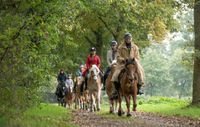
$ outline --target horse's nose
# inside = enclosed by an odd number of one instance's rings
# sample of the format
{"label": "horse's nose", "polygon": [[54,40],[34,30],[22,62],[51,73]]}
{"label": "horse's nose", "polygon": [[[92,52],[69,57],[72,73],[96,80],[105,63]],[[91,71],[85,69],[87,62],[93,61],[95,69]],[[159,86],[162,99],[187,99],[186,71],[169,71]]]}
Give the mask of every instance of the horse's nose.
{"label": "horse's nose", "polygon": [[130,78],[132,79],[129,79],[130,83],[134,83],[134,79]]}

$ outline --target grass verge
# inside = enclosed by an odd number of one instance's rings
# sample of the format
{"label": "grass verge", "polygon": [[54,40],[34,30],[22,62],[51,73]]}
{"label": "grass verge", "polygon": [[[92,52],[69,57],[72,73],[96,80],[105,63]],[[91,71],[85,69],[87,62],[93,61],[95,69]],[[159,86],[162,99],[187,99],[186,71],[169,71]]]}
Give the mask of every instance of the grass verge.
{"label": "grass verge", "polygon": [[42,104],[38,107],[32,108],[23,113],[23,114],[24,115],[13,118],[10,118],[6,125],[6,126],[11,127],[76,127],[76,125],[75,125],[70,122],[71,121],[72,111],[62,107],[61,107],[50,104]]}

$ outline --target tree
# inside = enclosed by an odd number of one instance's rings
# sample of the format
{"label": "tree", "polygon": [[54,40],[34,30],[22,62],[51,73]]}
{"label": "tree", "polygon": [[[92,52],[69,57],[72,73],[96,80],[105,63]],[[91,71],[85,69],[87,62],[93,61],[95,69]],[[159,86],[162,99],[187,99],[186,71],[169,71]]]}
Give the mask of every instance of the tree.
{"label": "tree", "polygon": [[194,66],[193,83],[193,95],[192,104],[196,105],[198,104],[199,106],[200,102],[200,93],[199,95],[200,89],[200,15],[199,17],[200,11],[200,0],[195,0],[194,9],[194,24],[195,40],[195,46],[194,44],[195,49]]}

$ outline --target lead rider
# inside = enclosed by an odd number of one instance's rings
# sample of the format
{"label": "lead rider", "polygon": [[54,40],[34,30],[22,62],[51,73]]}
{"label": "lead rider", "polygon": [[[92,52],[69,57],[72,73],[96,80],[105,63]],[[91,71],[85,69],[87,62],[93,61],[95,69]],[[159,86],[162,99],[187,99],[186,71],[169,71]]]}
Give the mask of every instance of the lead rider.
{"label": "lead rider", "polygon": [[141,88],[144,84],[144,71],[139,61],[140,59],[139,54],[139,50],[137,45],[133,43],[132,39],[132,35],[129,33],[125,33],[124,38],[124,42],[118,47],[117,54],[117,63],[116,70],[113,75],[111,80],[114,84],[117,90],[119,89],[119,86],[118,77],[121,71],[125,67],[124,62],[127,59],[131,59],[129,58],[133,59],[134,57],[136,64],[137,70],[136,74],[137,72],[139,80],[138,85],[138,90],[137,94],[143,94],[143,90],[142,92]]}

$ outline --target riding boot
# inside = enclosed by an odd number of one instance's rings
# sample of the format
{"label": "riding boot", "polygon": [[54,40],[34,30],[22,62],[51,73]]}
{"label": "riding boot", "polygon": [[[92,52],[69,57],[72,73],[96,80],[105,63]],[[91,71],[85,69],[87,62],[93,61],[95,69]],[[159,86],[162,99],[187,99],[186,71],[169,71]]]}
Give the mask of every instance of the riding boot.
{"label": "riding boot", "polygon": [[105,90],[105,84],[106,83],[105,79],[106,81],[105,76],[101,76],[104,78],[101,79],[103,86],[102,90]]}
{"label": "riding boot", "polygon": [[84,81],[81,85],[80,89],[81,95],[83,95],[84,83]]}
{"label": "riding boot", "polygon": [[141,87],[143,86],[139,83],[137,85],[138,89],[137,94],[141,95],[144,94],[144,93]]}
{"label": "riding boot", "polygon": [[119,90],[120,86],[119,82],[115,81],[113,83],[115,87],[115,90],[114,90],[110,99],[113,100],[113,99],[117,99],[118,97]]}
{"label": "riding boot", "polygon": [[87,90],[87,77],[85,77],[85,90]]}

